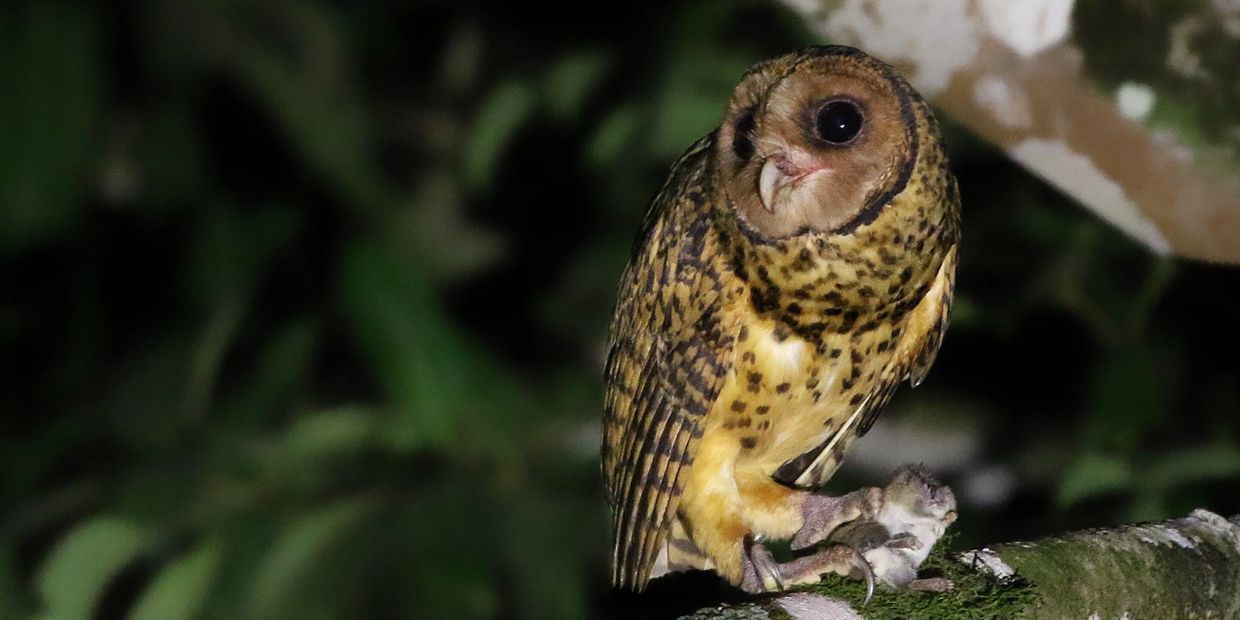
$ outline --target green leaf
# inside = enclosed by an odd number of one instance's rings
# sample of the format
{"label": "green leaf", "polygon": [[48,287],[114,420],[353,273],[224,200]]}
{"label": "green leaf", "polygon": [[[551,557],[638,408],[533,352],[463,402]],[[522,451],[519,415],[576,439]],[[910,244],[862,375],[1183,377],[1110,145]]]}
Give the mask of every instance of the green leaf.
{"label": "green leaf", "polygon": [[211,151],[203,144],[204,138],[195,125],[193,114],[194,103],[179,93],[151,103],[158,106],[142,129],[141,151],[138,155],[142,172],[141,187],[144,206],[170,210],[175,209],[175,205],[190,204],[209,194],[217,180],[209,176],[208,155]]}
{"label": "green leaf", "polygon": [[44,620],[75,620],[91,617],[100,596],[111,579],[142,552],[149,542],[149,534],[145,529],[127,520],[109,516],[100,516],[82,524],[62,538],[44,562],[36,579],[38,592],[44,603]]}
{"label": "green leaf", "polygon": [[1126,452],[1135,448],[1143,436],[1164,419],[1168,412],[1170,369],[1165,368],[1166,355],[1160,355],[1148,345],[1117,348],[1101,363],[1092,382],[1085,432],[1089,445],[1106,447]]}
{"label": "green leaf", "polygon": [[1056,499],[1061,508],[1067,508],[1082,500],[1106,493],[1128,490],[1136,483],[1130,464],[1125,459],[1099,454],[1085,454],[1069,466],[1061,477]]}
{"label": "green leaf", "polygon": [[189,369],[183,401],[184,410],[188,419],[198,420],[205,416],[215,394],[217,381],[225,358],[236,339],[249,306],[250,298],[248,290],[236,290],[220,299],[209,315],[195,345]]}
{"label": "green leaf", "polygon": [[[567,502],[556,498],[521,496],[515,493],[510,496],[511,507],[502,524],[502,550],[513,567],[513,587],[517,602],[514,611],[517,618],[581,618],[590,616],[587,604],[588,579],[577,567],[586,555],[580,547],[579,540],[563,534],[581,527],[590,511],[579,503]],[[551,549],[564,561],[548,562],[541,556]]]}
{"label": "green leaf", "polygon": [[374,438],[377,428],[375,413],[360,407],[348,407],[339,409],[318,412],[299,418],[288,431],[283,441],[284,461],[295,467],[303,467],[339,456],[353,454],[365,448]]}
{"label": "green leaf", "polygon": [[630,143],[640,128],[641,118],[638,108],[633,103],[616,108],[604,119],[592,136],[585,150],[585,158],[592,167],[602,169],[609,167],[622,153],[626,145]]}
{"label": "green leaf", "polygon": [[1188,448],[1176,451],[1154,460],[1148,467],[1143,483],[1154,488],[1169,489],[1188,484],[1231,478],[1240,476],[1240,449],[1230,445],[1219,444],[1215,445]]}
{"label": "green leaf", "polygon": [[216,204],[203,212],[201,219],[195,222],[189,255],[183,277],[186,296],[197,306],[208,307],[217,304],[223,298],[249,286],[264,273],[270,263],[292,240],[302,221],[293,209],[270,206],[249,209],[226,204]]}
{"label": "green leaf", "polygon": [[723,91],[713,90],[697,90],[684,86],[678,86],[667,93],[655,121],[655,127],[650,133],[649,147],[652,156],[671,161],[687,150],[695,141],[713,130],[722,114],[727,98]]}
{"label": "green leaf", "polygon": [[392,256],[372,247],[361,246],[346,254],[342,271],[342,301],[358,344],[381,385],[402,414],[393,429],[393,441],[409,448],[445,443],[453,434],[455,426],[453,385],[461,380],[454,371],[460,367],[460,348],[452,344],[452,329],[436,306],[436,295],[428,284],[410,270],[401,270]]}
{"label": "green leaf", "polygon": [[[408,576],[408,589],[417,606],[411,615],[429,620],[450,619],[493,618],[502,614],[499,578],[505,581],[504,588],[516,585],[510,580],[499,576],[511,574],[504,557],[506,544],[500,525],[510,523],[510,510],[494,510],[500,504],[482,499],[468,476],[449,476],[431,480],[383,524],[397,546],[402,573]],[[562,561],[556,548],[554,560],[547,560],[545,548],[534,555],[555,564]],[[515,536],[524,539],[527,532],[521,531]],[[417,527],[402,527],[409,523],[416,523]],[[467,539],[470,544],[459,544]]]}
{"label": "green leaf", "polygon": [[257,428],[272,417],[283,412],[295,395],[310,371],[320,334],[319,322],[309,319],[301,319],[275,330],[264,346],[246,384],[231,395],[215,419],[230,421],[243,428]]}
{"label": "green leaf", "polygon": [[154,580],[138,600],[129,616],[129,620],[192,620],[199,616],[220,568],[224,554],[224,548],[220,540],[211,540],[202,544],[182,558],[167,566]]}
{"label": "green leaf", "polygon": [[398,210],[388,222],[391,243],[419,264],[426,275],[440,282],[459,280],[492,266],[503,259],[508,249],[504,235],[489,227],[483,226],[472,220],[455,170],[447,165],[433,168],[415,182],[417,189],[407,208]]}
{"label": "green leaf", "polygon": [[0,544],[0,617],[7,618],[27,617],[29,613],[25,608],[19,578],[19,574],[16,554],[11,543],[5,542]]}
{"label": "green leaf", "polygon": [[[464,336],[440,306],[439,295],[424,275],[414,270],[414,266],[376,245],[358,244],[346,252],[340,275],[341,304],[360,352],[397,412],[383,433],[392,448],[403,451],[452,445],[456,454],[468,449],[469,444],[482,445],[494,458],[496,450],[509,448],[524,395],[511,375],[502,371],[487,354]],[[459,432],[468,426],[468,434]]]}
{"label": "green leaf", "polygon": [[0,21],[0,83],[4,84],[4,96],[0,98],[0,220],[0,247],[9,252],[56,234],[71,226],[83,196],[89,188],[91,159],[95,150],[101,106],[101,60],[108,57],[101,47],[94,7],[87,3],[38,2],[17,11],[7,11]]}
{"label": "green leaf", "polygon": [[322,563],[331,561],[330,551],[374,511],[374,503],[367,498],[356,498],[343,501],[297,517],[282,531],[252,577],[246,618],[281,618],[284,606],[296,602],[298,598],[313,594],[298,587],[306,576]]}
{"label": "green leaf", "polygon": [[[293,142],[296,151],[329,180],[351,207],[363,213],[374,213],[391,204],[389,190],[379,172],[371,147],[372,127],[364,106],[357,95],[362,89],[344,78],[352,71],[324,70],[324,64],[348,69],[354,60],[344,54],[339,23],[325,7],[302,3],[293,10],[262,11],[262,20],[243,11],[229,11],[240,16],[220,26],[235,36],[212,41],[227,58],[229,67],[238,72],[252,90],[262,99]],[[253,29],[252,23],[263,23],[269,20],[278,21],[270,26],[283,29],[285,35],[274,39],[262,32],[246,32]],[[290,51],[282,42],[313,42],[314,50],[304,49]]]}
{"label": "green leaf", "polygon": [[664,78],[665,88],[659,96],[654,128],[650,133],[650,153],[656,157],[670,160],[677,157],[698,139],[710,132],[717,126],[737,81],[753,60],[740,53],[721,53],[716,49],[688,49],[674,57]]}
{"label": "green leaf", "polygon": [[486,191],[493,181],[501,156],[524,122],[534,114],[536,101],[535,91],[526,80],[512,79],[499,85],[484,102],[475,117],[464,147],[464,179],[467,186],[478,192]]}
{"label": "green leaf", "polygon": [[581,52],[568,55],[551,68],[546,77],[546,103],[552,115],[562,121],[570,121],[578,117],[590,94],[596,91],[598,85],[610,67],[611,61],[606,54],[598,52]]}

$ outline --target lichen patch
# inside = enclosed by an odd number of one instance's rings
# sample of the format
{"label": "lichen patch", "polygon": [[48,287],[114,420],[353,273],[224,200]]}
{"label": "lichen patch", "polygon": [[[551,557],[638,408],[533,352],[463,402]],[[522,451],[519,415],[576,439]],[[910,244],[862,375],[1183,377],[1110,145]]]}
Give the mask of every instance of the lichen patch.
{"label": "lichen patch", "polygon": [[1209,72],[1202,66],[1201,58],[1193,48],[1193,40],[1203,29],[1205,25],[1201,18],[1195,15],[1189,15],[1170,28],[1170,44],[1168,49],[1167,66],[1184,77],[1201,79],[1209,76]]}
{"label": "lichen patch", "polygon": [[1125,82],[1116,90],[1116,101],[1120,114],[1131,121],[1140,122],[1145,120],[1153,109],[1155,101],[1155,95],[1152,89],[1147,85],[1133,82]]}
{"label": "lichen patch", "polygon": [[1195,510],[1190,514],[1189,518],[1200,522],[1211,531],[1232,543],[1237,552],[1240,552],[1240,522],[1235,523],[1211,511],[1199,508]]}
{"label": "lichen patch", "polygon": [[1231,38],[1240,38],[1240,1],[1236,0],[1211,0],[1211,4],[1221,20],[1224,32]]}
{"label": "lichen patch", "polygon": [[961,559],[966,563],[980,565],[997,578],[1001,580],[1009,578],[1015,574],[1015,570],[1005,562],[993,551],[987,548],[984,548],[979,550],[967,553]]}
{"label": "lichen patch", "polygon": [[973,95],[978,106],[988,111],[1000,124],[1013,129],[1024,129],[1029,127],[1033,120],[1028,99],[1020,89],[998,76],[988,75],[978,78],[974,84]]}
{"label": "lichen patch", "polygon": [[1178,546],[1185,549],[1196,550],[1196,544],[1178,531],[1173,528],[1163,526],[1154,528],[1161,541]]}
{"label": "lichen patch", "polygon": [[1069,34],[1074,0],[981,0],[980,6],[988,31],[1007,46],[1026,58],[1034,55],[1065,40]]}

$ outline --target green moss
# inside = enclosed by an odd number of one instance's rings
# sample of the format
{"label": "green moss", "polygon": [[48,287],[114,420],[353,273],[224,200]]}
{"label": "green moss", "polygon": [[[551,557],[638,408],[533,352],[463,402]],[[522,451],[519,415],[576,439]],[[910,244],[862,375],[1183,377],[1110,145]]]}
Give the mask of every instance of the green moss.
{"label": "green moss", "polygon": [[1103,617],[1118,617],[1125,613],[1138,617],[1183,617],[1192,610],[1218,609],[1220,600],[1233,600],[1238,572],[1228,555],[1208,540],[1206,532],[1184,531],[1183,536],[1200,540],[1190,548],[1159,542],[1158,526],[1136,526],[1152,529],[1071,534],[1058,539],[1040,541],[1034,548],[1015,545],[999,546],[998,552],[1006,562],[1045,591],[1056,593],[1052,600],[1039,600],[1038,617],[1078,617],[1087,613],[1096,613]]}
{"label": "green moss", "polygon": [[[865,592],[864,583],[832,575],[826,577],[820,583],[795,589],[847,601],[867,618],[879,619],[921,617],[951,619],[1007,618],[1015,616],[1037,599],[1032,584],[1020,578],[1001,580],[986,575],[954,559],[948,550],[952,545],[954,534],[941,541],[921,568],[922,577],[945,577],[955,585],[951,591],[943,593],[877,590],[868,605],[862,607]],[[781,595],[770,595],[764,602],[702,610],[685,618],[781,618],[787,616],[776,603]]]}
{"label": "green moss", "polygon": [[832,575],[819,584],[808,587],[809,591],[847,600],[867,618],[875,619],[920,617],[953,619],[1012,618],[1036,599],[1036,594],[1031,584],[1019,578],[1000,580],[977,571],[951,557],[950,549],[956,534],[951,534],[941,540],[918,572],[923,577],[941,576],[949,579],[954,586],[951,591],[940,593],[877,590],[868,605],[861,607],[865,592],[864,584]]}

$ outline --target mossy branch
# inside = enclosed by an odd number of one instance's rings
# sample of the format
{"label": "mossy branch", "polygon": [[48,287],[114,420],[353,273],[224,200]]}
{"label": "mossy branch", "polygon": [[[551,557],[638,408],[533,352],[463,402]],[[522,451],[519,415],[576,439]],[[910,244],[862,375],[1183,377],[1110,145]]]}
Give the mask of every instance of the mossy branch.
{"label": "mossy branch", "polygon": [[717,619],[980,618],[1058,619],[1063,618],[1231,618],[1240,617],[1240,515],[1229,519],[1199,508],[1187,517],[1160,522],[1077,532],[1030,542],[1007,543],[958,554],[948,554],[942,542],[923,567],[923,571],[945,576],[956,585],[947,593],[879,592],[865,608],[860,605],[864,592],[859,583],[828,577],[823,583],[745,603],[721,605],[685,616],[694,620]]}

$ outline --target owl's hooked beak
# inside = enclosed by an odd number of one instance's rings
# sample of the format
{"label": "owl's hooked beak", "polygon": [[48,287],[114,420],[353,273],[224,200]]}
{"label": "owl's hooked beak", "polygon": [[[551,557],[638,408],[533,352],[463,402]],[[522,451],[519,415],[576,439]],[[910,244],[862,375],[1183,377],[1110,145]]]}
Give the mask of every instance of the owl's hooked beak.
{"label": "owl's hooked beak", "polygon": [[776,192],[784,184],[780,182],[787,179],[780,171],[776,162],[775,158],[767,158],[762,167],[759,178],[759,194],[763,207],[770,213],[774,213],[774,200]]}
{"label": "owl's hooked beak", "polygon": [[808,176],[827,169],[820,167],[801,167],[793,163],[786,154],[777,154],[767,158],[764,162],[758,180],[759,195],[763,206],[769,213],[773,214],[775,210],[775,202],[779,193],[786,188],[790,190]]}

